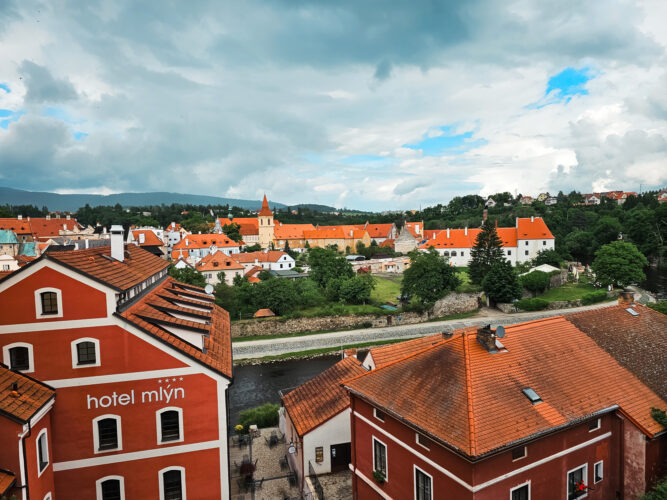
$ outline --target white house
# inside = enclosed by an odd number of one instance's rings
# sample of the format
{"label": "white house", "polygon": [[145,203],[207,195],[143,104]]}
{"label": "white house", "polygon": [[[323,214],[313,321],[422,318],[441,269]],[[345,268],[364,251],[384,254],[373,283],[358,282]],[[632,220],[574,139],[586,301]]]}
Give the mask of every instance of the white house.
{"label": "white house", "polygon": [[242,265],[246,272],[257,266],[263,269],[274,271],[285,270],[289,270],[295,268],[295,260],[286,252],[274,250],[265,250],[261,251],[242,253],[231,254],[231,258]]}
{"label": "white house", "polygon": [[349,469],[351,445],[349,397],[341,382],[366,372],[359,360],[352,356],[342,360],[311,380],[282,396],[282,407],[280,413],[280,429],[285,435],[286,443],[295,452],[288,455],[292,468],[297,474],[302,491],[308,492],[308,483],[305,478],[309,473],[309,465],[318,475]]}
{"label": "white house", "polygon": [[236,276],[242,276],[244,273],[244,267],[221,251],[216,251],[202,258],[195,266],[196,270],[202,273],[207,283],[216,286],[220,281],[220,276],[224,276],[224,281],[229,285],[233,284],[233,281]]}

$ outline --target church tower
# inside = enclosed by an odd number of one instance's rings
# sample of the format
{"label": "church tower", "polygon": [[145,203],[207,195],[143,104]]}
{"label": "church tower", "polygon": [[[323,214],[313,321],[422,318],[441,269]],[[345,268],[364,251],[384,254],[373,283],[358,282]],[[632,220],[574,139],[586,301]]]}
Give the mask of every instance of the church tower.
{"label": "church tower", "polygon": [[266,195],[264,195],[262,207],[258,215],[259,231],[259,244],[263,249],[267,249],[274,240],[274,223],[273,214],[269,207]]}

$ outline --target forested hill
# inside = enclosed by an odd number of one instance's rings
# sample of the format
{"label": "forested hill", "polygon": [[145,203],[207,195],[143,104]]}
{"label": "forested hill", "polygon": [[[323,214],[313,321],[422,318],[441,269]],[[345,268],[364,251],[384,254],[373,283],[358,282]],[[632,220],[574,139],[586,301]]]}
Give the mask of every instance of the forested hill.
{"label": "forested hill", "polygon": [[[0,187],[0,205],[34,205],[38,207],[46,207],[51,211],[76,211],[81,207],[88,205],[92,207],[101,206],[112,206],[119,204],[124,207],[131,207],[179,204],[184,205],[220,205],[231,205],[250,210],[261,209],[261,200],[248,200],[188,194],[163,192],[131,193],[120,193],[108,195],[84,194],[60,194],[48,192],[36,192]],[[272,207],[284,208],[285,204],[269,202]]]}

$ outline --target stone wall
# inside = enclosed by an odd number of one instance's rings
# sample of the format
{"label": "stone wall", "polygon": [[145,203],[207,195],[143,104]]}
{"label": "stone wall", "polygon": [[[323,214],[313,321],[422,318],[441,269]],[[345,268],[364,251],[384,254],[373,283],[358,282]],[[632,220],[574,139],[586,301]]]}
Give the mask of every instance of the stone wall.
{"label": "stone wall", "polygon": [[432,310],[424,313],[407,312],[388,315],[358,315],[311,317],[284,319],[277,317],[239,321],[233,322],[231,327],[232,337],[240,337],[323,331],[373,327],[384,327],[388,326],[421,323],[433,318],[437,318],[472,311],[478,309],[478,298],[482,293],[451,293],[444,298],[436,302]]}

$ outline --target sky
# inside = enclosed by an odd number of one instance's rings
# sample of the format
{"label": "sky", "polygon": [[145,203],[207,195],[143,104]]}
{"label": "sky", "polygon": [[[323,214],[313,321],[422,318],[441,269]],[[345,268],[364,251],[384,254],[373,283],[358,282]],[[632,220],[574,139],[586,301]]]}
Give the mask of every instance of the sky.
{"label": "sky", "polygon": [[534,195],[544,191],[646,190],[667,185],[667,3],[663,0],[568,0],[364,1],[246,0],[242,2],[53,0],[48,2],[0,0],[0,186],[42,191],[98,193],[164,191],[258,199],[266,192],[270,199],[288,204],[315,203],[367,210],[408,209],[448,202],[454,196],[505,191]]}

